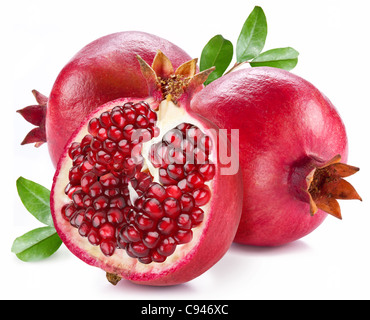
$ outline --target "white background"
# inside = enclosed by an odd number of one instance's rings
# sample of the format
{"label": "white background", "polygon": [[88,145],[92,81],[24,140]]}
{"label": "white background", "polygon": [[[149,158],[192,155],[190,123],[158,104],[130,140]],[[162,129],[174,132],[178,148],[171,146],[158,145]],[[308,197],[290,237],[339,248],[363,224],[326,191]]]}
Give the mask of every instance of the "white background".
{"label": "white background", "polygon": [[[369,41],[370,23],[368,17],[370,6],[367,0],[338,1],[321,0],[299,1],[292,0],[248,1],[87,1],[8,1],[3,3],[1,10],[1,83],[0,87],[2,100],[1,137],[5,144],[1,154],[2,161],[0,250],[0,298],[5,299],[268,299],[370,299],[370,209],[369,205],[370,157],[370,109],[369,96],[370,86]],[[203,47],[211,37],[220,33],[235,44],[242,26],[255,4],[262,6],[267,17],[269,29],[265,50],[277,47],[292,46],[300,52],[298,66],[292,71],[312,82],[333,101],[346,124],[350,148],[349,162],[362,170],[348,180],[357,188],[364,201],[342,201],[343,222],[330,217],[314,232],[300,240],[285,246],[274,248],[247,247],[233,244],[224,258],[206,273],[191,282],[178,286],[161,288],[141,286],[123,280],[115,287],[108,283],[102,270],[88,266],[70,253],[64,245],[52,258],[36,263],[23,263],[10,250],[14,238],[42,225],[28,213],[21,203],[16,192],[15,181],[20,175],[50,188],[54,171],[45,144],[38,151],[31,145],[20,147],[20,142],[32,126],[24,121],[15,111],[34,102],[31,90],[35,88],[47,96],[59,71],[76,52],[89,42],[106,34],[128,30],[139,30],[154,33],[171,41],[184,49],[193,57],[199,57]]]}

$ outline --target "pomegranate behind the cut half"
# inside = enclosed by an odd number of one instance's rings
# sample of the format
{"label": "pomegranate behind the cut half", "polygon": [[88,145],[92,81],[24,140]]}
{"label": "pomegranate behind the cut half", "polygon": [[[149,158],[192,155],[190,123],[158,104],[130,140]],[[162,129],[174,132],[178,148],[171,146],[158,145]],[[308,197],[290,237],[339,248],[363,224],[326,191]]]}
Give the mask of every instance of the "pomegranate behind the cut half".
{"label": "pomegranate behind the cut half", "polygon": [[78,52],[59,73],[48,98],[35,90],[33,92],[37,101],[38,105],[30,106],[18,111],[26,120],[37,126],[28,133],[22,144],[33,143],[38,146],[47,141],[51,159],[55,167],[70,136],[79,126],[82,120],[94,110],[106,102],[120,98],[129,97],[145,98],[149,95],[145,79],[141,73],[140,68],[135,55],[140,55],[148,64],[152,62],[157,50],[161,50],[168,56],[175,68],[189,60],[189,56],[180,48],[168,41],[155,35],[136,31],[129,31],[111,34],[100,38],[87,45]]}
{"label": "pomegranate behind the cut half", "polygon": [[[140,59],[142,69],[149,86],[152,97],[144,100],[131,98],[118,99],[103,105],[83,122],[73,135],[58,164],[51,193],[51,208],[56,230],[67,247],[77,256],[88,264],[99,267],[106,271],[108,280],[114,283],[121,278],[148,285],[172,285],[191,280],[206,271],[222,257],[233,241],[240,218],[242,202],[242,184],[238,161],[225,136],[209,121],[189,111],[188,102],[191,96],[201,88],[210,71],[196,74],[196,59],[183,64],[174,72],[168,59],[159,51],[151,67]],[[231,154],[230,163],[226,166],[219,162],[218,152]]]}
{"label": "pomegranate behind the cut half", "polygon": [[298,239],[308,234],[321,224],[329,212],[340,219],[341,215],[337,199],[361,199],[353,187],[342,178],[355,173],[359,169],[343,164],[347,159],[347,138],[344,125],[336,109],[326,97],[310,83],[291,73],[280,69],[260,67],[233,72],[213,82],[195,96],[191,104],[191,109],[217,124],[220,128],[239,129],[240,149],[240,164],[243,172],[244,192],[244,203],[241,221],[235,241],[244,244],[267,246],[281,245]]}

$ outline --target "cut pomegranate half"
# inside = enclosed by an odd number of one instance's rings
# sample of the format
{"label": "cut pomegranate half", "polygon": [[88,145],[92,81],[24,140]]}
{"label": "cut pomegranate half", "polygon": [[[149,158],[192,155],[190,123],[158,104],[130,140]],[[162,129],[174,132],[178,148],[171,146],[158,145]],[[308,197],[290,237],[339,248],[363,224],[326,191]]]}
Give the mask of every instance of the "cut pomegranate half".
{"label": "cut pomegranate half", "polygon": [[[200,275],[220,259],[228,249],[235,235],[240,218],[242,202],[242,187],[237,158],[226,138],[213,123],[188,111],[188,100],[201,86],[210,72],[195,74],[196,59],[184,64],[174,72],[168,59],[159,51],[151,67],[139,58],[143,72],[153,97],[143,100],[126,98],[113,101],[102,106],[84,121],[72,137],[57,167],[51,194],[51,206],[55,227],[66,246],[77,256],[89,264],[100,267],[108,273],[108,280],[115,284],[121,277],[135,282],[153,285],[171,285],[188,281]],[[219,161],[218,152],[231,152],[230,162],[237,168],[232,172],[223,173],[224,165]]]}

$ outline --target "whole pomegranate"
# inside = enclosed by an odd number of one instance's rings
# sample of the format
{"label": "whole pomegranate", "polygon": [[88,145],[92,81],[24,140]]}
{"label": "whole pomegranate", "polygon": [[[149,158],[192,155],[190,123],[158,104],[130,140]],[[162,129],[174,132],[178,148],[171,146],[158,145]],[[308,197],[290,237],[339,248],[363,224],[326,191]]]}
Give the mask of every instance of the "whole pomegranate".
{"label": "whole pomegranate", "polygon": [[242,169],[244,186],[244,202],[242,216],[235,241],[244,244],[263,246],[272,246],[281,245],[298,239],[308,234],[321,224],[328,212],[341,219],[340,209],[336,199],[361,199],[352,186],[342,178],[355,173],[359,169],[340,163],[347,160],[347,139],[344,125],[337,111],[328,99],[310,83],[291,73],[280,69],[265,67],[240,70],[226,75],[213,82],[195,96],[191,104],[191,109],[209,119],[221,128],[238,129],[239,135],[239,158]]}
{"label": "whole pomegranate", "polygon": [[111,34],[98,39],[81,49],[68,63],[59,74],[54,84],[49,97],[44,96],[35,90],[33,92],[39,105],[30,106],[18,111],[23,115],[26,120],[37,126],[25,138],[21,144],[34,143],[38,146],[47,141],[52,161],[55,167],[69,137],[84,118],[99,106],[109,101],[124,97],[135,97],[144,98],[148,96],[148,89],[135,55],[140,55],[145,61],[152,62],[157,50],[161,50],[168,56],[175,67],[191,59],[184,51],[170,42],[157,36],[142,32],[130,31]]}
{"label": "whole pomegranate", "polygon": [[[122,98],[104,104],[87,117],[73,134],[59,161],[54,178],[51,194],[51,210],[56,230],[66,246],[78,257],[87,263],[105,269],[109,281],[115,284],[123,277],[137,283],[152,285],[173,285],[188,281],[202,274],[220,259],[228,249],[234,238],[240,219],[242,204],[242,182],[237,155],[233,151],[225,135],[212,123],[189,109],[189,99],[202,88],[210,70],[196,74],[196,59],[180,65],[175,72],[169,60],[163,53],[158,52],[151,67],[139,57],[141,68],[149,87],[150,97],[146,99]],[[230,163],[219,162],[218,151],[230,155]]]}

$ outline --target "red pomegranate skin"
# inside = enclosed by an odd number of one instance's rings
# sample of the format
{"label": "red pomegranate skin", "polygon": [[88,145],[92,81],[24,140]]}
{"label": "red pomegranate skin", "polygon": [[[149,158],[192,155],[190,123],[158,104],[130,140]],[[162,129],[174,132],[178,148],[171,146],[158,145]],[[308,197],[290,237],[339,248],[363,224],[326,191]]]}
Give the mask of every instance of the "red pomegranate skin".
{"label": "red pomegranate skin", "polygon": [[273,246],[282,245],[298,239],[310,233],[322,223],[328,214],[320,210],[311,217],[305,178],[312,169],[323,164],[339,153],[342,157],[342,162],[346,162],[348,153],[347,138],[344,125],[336,109],[324,95],[309,82],[287,71],[265,67],[243,69],[226,75],[213,82],[195,96],[191,106],[194,111],[209,119],[221,128],[232,129],[239,129],[239,159],[243,174],[244,194],[242,218],[234,241],[243,244],[261,246]]}
{"label": "red pomegranate skin", "polygon": [[54,84],[48,100],[46,122],[46,134],[50,156],[55,167],[70,136],[80,123],[92,110],[109,101],[124,97],[133,97],[146,98],[148,94],[147,84],[141,72],[136,56],[140,55],[144,60],[151,64],[156,53],[160,50],[167,55],[175,68],[192,58],[185,51],[167,40],[151,34],[135,31],[129,31],[111,34],[98,39],[87,45],[77,53],[61,71]]}

